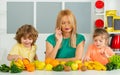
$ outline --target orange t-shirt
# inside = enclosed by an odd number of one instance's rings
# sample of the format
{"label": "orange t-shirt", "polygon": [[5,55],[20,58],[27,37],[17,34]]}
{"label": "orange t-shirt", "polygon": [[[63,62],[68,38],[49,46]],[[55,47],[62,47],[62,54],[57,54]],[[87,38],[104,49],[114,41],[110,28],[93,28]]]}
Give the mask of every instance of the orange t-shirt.
{"label": "orange t-shirt", "polygon": [[[86,56],[90,57],[90,58],[92,61],[97,61],[100,62],[101,64],[106,65],[109,62],[108,59],[108,57],[114,55],[115,53],[113,51],[110,47],[105,47],[101,49],[99,49],[96,46],[92,44],[92,45],[89,46],[86,54]],[[107,56],[104,55],[107,54]],[[101,52],[103,52],[102,54]],[[104,53],[106,53],[104,54]]]}

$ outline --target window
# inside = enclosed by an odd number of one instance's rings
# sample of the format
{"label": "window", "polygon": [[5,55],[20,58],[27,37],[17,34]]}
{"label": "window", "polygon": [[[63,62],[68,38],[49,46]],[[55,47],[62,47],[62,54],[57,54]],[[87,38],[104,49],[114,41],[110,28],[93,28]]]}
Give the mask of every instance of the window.
{"label": "window", "polygon": [[65,2],[63,3],[65,4],[61,4],[64,2],[36,2],[37,3],[33,2],[7,2],[7,32],[8,34],[15,33],[18,28],[22,25],[26,24],[30,24],[34,26],[35,26],[39,33],[53,33],[55,30],[56,21],[57,15],[61,9],[62,11],[63,7],[65,9],[70,9],[74,14],[76,18],[77,22],[77,32],[80,33],[90,33],[91,31],[91,2]]}
{"label": "window", "polygon": [[33,15],[33,7],[34,5],[33,4],[35,3],[31,2],[8,2],[7,5],[7,33],[15,33],[16,31],[21,25],[26,24],[32,24],[33,26],[33,18],[34,20]]}

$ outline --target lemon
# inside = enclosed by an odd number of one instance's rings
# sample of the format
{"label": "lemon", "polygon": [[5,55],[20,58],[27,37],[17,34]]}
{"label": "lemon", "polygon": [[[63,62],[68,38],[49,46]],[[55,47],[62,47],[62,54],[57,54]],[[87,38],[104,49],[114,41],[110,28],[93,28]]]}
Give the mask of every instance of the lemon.
{"label": "lemon", "polygon": [[47,64],[45,67],[46,72],[47,71],[51,71],[53,67],[51,64]]}
{"label": "lemon", "polygon": [[36,69],[41,70],[43,70],[45,67],[45,62],[40,62],[36,64]]}
{"label": "lemon", "polygon": [[60,64],[65,65],[66,62],[65,61],[61,61]]}
{"label": "lemon", "polygon": [[74,62],[77,64],[81,64],[83,62],[80,60],[75,60]]}
{"label": "lemon", "polygon": [[76,70],[78,70],[78,64],[76,63],[72,63],[71,67],[73,71]]}

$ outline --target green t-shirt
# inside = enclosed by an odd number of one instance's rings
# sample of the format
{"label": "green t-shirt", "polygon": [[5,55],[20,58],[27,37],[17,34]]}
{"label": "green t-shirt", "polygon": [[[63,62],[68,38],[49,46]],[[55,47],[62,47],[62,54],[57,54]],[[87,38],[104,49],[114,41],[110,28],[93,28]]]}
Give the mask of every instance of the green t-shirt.
{"label": "green t-shirt", "polygon": [[[66,38],[64,39],[63,37],[62,43],[60,49],[59,49],[57,54],[56,57],[57,58],[70,58],[75,57],[76,48],[71,47],[70,44],[70,38]],[[46,40],[48,42],[49,42],[54,48],[56,44],[55,35],[56,34],[51,34],[53,35],[49,35]],[[79,34],[77,34],[76,38],[77,36],[76,42],[76,46],[83,41],[85,41],[85,39],[83,35]]]}

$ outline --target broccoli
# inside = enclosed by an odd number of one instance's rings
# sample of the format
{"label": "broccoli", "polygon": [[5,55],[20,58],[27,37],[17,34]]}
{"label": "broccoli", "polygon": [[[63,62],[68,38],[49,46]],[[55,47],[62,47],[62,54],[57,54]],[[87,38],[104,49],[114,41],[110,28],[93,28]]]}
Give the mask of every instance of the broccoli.
{"label": "broccoli", "polygon": [[111,62],[110,62],[106,64],[107,70],[110,70],[108,71],[115,69],[117,69],[117,65],[115,63]]}
{"label": "broccoli", "polygon": [[22,72],[22,69],[18,68],[14,63],[14,62],[13,60],[11,67],[11,73],[18,73]]}
{"label": "broccoli", "polygon": [[10,67],[5,64],[2,64],[0,67],[0,71],[3,72],[9,72],[10,68]]}

